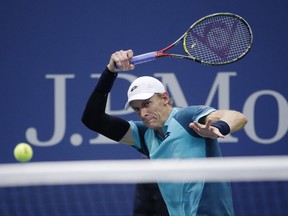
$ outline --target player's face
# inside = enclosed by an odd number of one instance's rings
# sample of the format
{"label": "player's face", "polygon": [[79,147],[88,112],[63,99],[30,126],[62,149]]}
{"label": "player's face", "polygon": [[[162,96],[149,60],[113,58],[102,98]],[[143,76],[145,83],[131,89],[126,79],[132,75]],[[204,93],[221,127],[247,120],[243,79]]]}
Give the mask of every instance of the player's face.
{"label": "player's face", "polygon": [[146,126],[153,129],[161,129],[164,124],[166,121],[170,113],[172,108],[169,104],[169,97],[167,92],[160,94],[154,94],[151,98],[144,100],[136,100],[131,102],[130,104],[132,108],[138,115]]}

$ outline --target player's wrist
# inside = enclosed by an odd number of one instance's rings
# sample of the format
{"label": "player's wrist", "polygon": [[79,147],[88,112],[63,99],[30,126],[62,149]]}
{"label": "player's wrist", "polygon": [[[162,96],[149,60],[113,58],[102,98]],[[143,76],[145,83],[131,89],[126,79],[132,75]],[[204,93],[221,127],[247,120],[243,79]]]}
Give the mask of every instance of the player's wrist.
{"label": "player's wrist", "polygon": [[226,135],[230,133],[230,127],[227,122],[220,120],[217,121],[211,124],[211,126],[218,128],[220,132],[222,135]]}
{"label": "player's wrist", "polygon": [[112,66],[111,63],[109,63],[106,68],[106,70],[107,68],[109,72],[113,73],[117,73],[116,69],[117,71],[117,69],[115,65],[115,62]]}

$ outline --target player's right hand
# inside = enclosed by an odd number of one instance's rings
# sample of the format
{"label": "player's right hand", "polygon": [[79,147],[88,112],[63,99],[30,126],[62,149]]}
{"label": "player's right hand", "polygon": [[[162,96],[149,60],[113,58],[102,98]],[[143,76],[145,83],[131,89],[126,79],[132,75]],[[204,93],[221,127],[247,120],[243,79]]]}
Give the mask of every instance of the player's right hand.
{"label": "player's right hand", "polygon": [[134,65],[130,63],[130,59],[131,60],[133,56],[133,52],[130,48],[129,50],[121,50],[116,52],[112,54],[109,62],[107,66],[108,69],[112,72],[116,72],[132,70],[136,67]]}

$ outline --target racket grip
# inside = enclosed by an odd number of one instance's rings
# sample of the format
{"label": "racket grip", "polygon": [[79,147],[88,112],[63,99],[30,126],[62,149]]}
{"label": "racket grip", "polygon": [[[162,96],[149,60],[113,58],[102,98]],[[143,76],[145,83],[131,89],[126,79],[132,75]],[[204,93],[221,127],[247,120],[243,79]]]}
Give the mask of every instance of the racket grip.
{"label": "racket grip", "polygon": [[130,63],[135,65],[138,64],[139,64],[155,60],[156,58],[156,53],[158,52],[153,51],[155,52],[151,52],[135,56],[131,59]]}

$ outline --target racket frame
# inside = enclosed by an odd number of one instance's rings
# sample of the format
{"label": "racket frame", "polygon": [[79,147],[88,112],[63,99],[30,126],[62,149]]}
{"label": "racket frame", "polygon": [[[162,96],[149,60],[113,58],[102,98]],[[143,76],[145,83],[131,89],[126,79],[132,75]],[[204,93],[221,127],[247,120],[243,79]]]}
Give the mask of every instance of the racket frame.
{"label": "racket frame", "polygon": [[[250,50],[252,46],[253,40],[253,35],[252,30],[250,26],[246,20],[240,16],[232,13],[222,12],[220,13],[216,13],[208,15],[198,20],[190,26],[186,32],[174,42],[168,46],[163,49],[156,51],[151,52],[135,56],[131,59],[131,63],[134,64],[138,64],[147,62],[152,61],[158,58],[165,57],[172,57],[186,59],[192,60],[199,63],[207,65],[214,65],[212,66],[224,65],[232,63],[237,61],[243,58]],[[209,62],[205,62],[202,60],[200,60],[190,54],[187,48],[186,43],[186,38],[190,31],[193,30],[194,26],[195,26],[207,19],[212,18],[210,17],[221,16],[232,16],[234,17],[246,25],[248,31],[250,35],[250,42],[249,46],[247,46],[246,50],[239,56],[238,57],[226,62],[216,63]],[[183,42],[183,48],[185,52],[188,55],[178,54],[166,53],[166,51],[172,48],[181,42],[182,40]]]}

